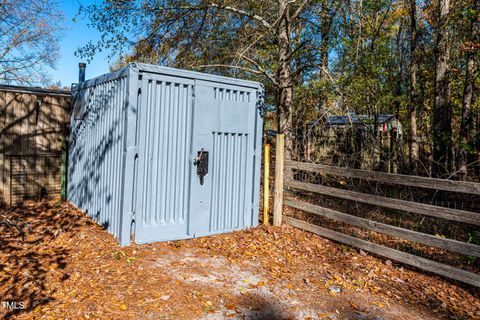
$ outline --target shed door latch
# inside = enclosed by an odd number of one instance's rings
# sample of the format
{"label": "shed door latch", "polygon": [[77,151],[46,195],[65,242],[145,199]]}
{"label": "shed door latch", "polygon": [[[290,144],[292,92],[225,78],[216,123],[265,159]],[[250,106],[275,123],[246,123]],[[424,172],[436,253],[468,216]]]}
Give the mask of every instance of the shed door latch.
{"label": "shed door latch", "polygon": [[203,185],[204,183],[204,178],[208,173],[208,151],[204,151],[203,147],[199,152],[198,150],[197,156],[194,160],[194,164],[197,168],[197,175],[199,176],[200,180],[200,184]]}

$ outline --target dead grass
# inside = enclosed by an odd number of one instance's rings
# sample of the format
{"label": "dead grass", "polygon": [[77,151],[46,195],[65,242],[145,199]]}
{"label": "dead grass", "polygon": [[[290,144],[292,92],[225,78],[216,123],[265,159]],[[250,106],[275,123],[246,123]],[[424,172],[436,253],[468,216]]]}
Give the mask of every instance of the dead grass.
{"label": "dead grass", "polygon": [[466,289],[437,277],[418,273],[288,226],[277,228],[261,227],[246,231],[190,240],[125,247],[119,247],[114,238],[69,204],[52,201],[25,204],[10,212],[9,219],[20,225],[25,234],[23,239],[19,231],[6,225],[0,226],[0,295],[3,301],[23,302],[26,308],[11,310],[0,307],[0,317],[26,319],[241,319],[424,319],[448,318],[457,319],[480,318],[480,300],[476,291]]}

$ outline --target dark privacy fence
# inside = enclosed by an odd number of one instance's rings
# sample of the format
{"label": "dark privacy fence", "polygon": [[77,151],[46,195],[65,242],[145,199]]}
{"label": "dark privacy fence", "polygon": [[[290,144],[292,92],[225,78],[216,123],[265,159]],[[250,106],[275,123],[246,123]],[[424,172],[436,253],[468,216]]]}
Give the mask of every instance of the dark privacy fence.
{"label": "dark privacy fence", "polygon": [[14,86],[0,85],[0,203],[14,205],[24,200],[56,196],[60,195],[62,175],[62,153],[65,149],[66,143],[65,138],[68,131],[70,104],[70,92],[66,91]]}

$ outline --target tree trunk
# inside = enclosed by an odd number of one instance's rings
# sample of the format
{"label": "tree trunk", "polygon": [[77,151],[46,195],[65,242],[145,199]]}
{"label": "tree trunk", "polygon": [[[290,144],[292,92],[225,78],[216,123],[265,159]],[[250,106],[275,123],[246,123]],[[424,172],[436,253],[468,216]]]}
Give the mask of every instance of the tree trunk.
{"label": "tree trunk", "polygon": [[450,52],[449,43],[448,19],[449,11],[449,0],[439,0],[439,13],[437,37],[436,50],[436,62],[434,88],[433,130],[433,174],[437,177],[447,176],[451,171],[452,167],[451,163],[452,133],[450,99],[449,72],[449,56]]}
{"label": "tree trunk", "polygon": [[[474,80],[475,53],[473,48],[467,48],[466,61],[465,74],[464,89],[462,103],[462,118],[460,132],[460,141],[459,164],[459,169],[462,179],[466,179],[467,171],[468,153],[467,148],[470,136],[472,118],[471,113],[471,107],[473,98]],[[472,40],[474,36],[474,27],[476,19],[472,19],[470,27],[468,40]]]}
{"label": "tree trunk", "polygon": [[328,33],[322,33],[322,38],[320,52],[321,57],[321,61],[320,80],[322,84],[322,90],[320,99],[319,114],[320,117],[323,117],[327,111],[327,95],[326,91],[327,91],[325,87],[328,80],[328,70],[329,66],[328,62],[329,56],[329,37]]}
{"label": "tree trunk", "polygon": [[279,57],[278,80],[278,118],[278,132],[285,134],[285,159],[291,159],[293,151],[292,118],[292,114],[291,109],[293,93],[292,78],[292,73],[289,58],[290,51],[289,36],[289,29],[290,25],[288,9],[286,0],[278,0],[279,8],[280,21],[278,25],[277,36]]}
{"label": "tree trunk", "polygon": [[418,104],[417,81],[416,72],[417,74],[417,54],[416,50],[417,44],[417,29],[416,12],[417,8],[416,4],[416,0],[410,0],[410,57],[411,61],[410,68],[410,108],[409,106],[410,135],[409,156],[411,173],[416,174],[418,169],[419,153],[417,133],[417,112]]}
{"label": "tree trunk", "polygon": [[327,111],[327,101],[326,84],[328,80],[329,64],[329,45],[330,39],[331,19],[334,18],[330,16],[329,7],[327,1],[322,1],[321,22],[321,33],[320,62],[321,64],[320,73],[319,73],[322,86],[322,90],[320,99],[319,112],[319,118],[322,119]]}

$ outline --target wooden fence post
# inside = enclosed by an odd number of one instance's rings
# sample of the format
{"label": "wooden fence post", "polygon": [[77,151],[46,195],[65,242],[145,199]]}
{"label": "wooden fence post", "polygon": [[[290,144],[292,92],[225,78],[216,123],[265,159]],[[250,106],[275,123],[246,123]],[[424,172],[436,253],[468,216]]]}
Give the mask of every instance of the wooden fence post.
{"label": "wooden fence post", "polygon": [[275,174],[274,202],[273,219],[273,225],[277,226],[281,225],[282,221],[283,205],[283,186],[284,164],[284,134],[277,134],[276,138],[276,151]]}
{"label": "wooden fence post", "polygon": [[269,163],[270,165],[270,144],[265,144],[264,149],[264,182],[263,186],[264,190],[263,202],[263,224],[265,225],[269,225],[269,196],[270,192],[269,188],[270,188],[269,184],[270,168]]}

